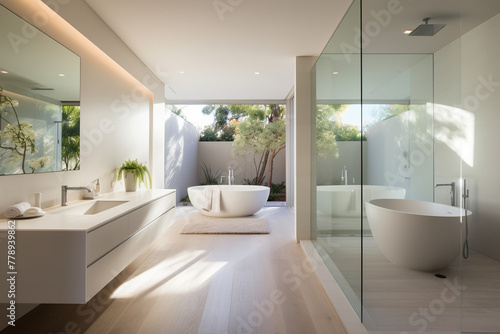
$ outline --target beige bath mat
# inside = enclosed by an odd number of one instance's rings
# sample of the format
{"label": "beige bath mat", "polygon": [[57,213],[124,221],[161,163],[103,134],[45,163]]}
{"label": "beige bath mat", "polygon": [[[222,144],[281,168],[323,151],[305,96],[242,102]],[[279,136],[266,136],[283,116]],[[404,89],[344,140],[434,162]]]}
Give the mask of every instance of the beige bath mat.
{"label": "beige bath mat", "polygon": [[189,219],[182,229],[180,233],[185,234],[269,234],[270,230],[269,225],[266,219],[253,217],[231,218],[221,218],[209,217],[201,215],[197,215]]}

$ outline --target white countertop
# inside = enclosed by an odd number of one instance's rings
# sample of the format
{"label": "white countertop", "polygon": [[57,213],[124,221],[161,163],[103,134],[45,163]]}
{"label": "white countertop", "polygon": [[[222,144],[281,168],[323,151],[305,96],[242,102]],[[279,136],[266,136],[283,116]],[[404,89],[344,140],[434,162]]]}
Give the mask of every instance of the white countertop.
{"label": "white countertop", "polygon": [[[7,218],[0,219],[0,231],[8,229],[8,221],[15,220],[16,224],[15,230],[35,231],[46,230],[65,230],[86,231],[123,215],[141,207],[151,202],[176,191],[172,189],[153,189],[151,190],[140,190],[136,192],[126,192],[124,191],[104,194],[103,196],[93,200],[81,200],[69,202],[67,207],[57,206],[44,209],[45,215],[37,218],[21,219],[5,219]],[[127,202],[97,214],[89,215],[64,213],[66,208],[72,208],[80,205],[84,205],[97,200],[122,200]]]}

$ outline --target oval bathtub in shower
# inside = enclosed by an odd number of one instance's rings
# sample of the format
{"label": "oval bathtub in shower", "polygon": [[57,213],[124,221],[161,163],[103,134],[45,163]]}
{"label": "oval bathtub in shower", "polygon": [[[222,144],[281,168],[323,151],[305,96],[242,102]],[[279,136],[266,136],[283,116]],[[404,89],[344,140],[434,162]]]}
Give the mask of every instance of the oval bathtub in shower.
{"label": "oval bathtub in shower", "polygon": [[[208,185],[206,186],[196,186],[188,188],[188,194],[191,202],[196,209],[201,213],[208,216],[217,217],[240,217],[252,215],[260,210],[265,204],[269,196],[270,188],[264,186],[246,185]],[[220,208],[216,210],[205,209],[205,203],[207,194],[206,190],[215,190],[221,191],[219,200]],[[215,194],[215,192],[209,192],[209,194]]]}
{"label": "oval bathtub in shower", "polygon": [[[360,217],[361,213],[361,189],[363,189],[363,200],[366,201],[373,199],[386,198],[404,198],[406,193],[405,188],[387,186],[369,185],[364,185],[362,188],[361,185],[323,185],[317,187],[317,209],[322,213],[333,217],[344,218],[349,218]],[[363,218],[367,215],[363,212]]]}
{"label": "oval bathtub in shower", "polygon": [[[461,245],[461,220],[466,210],[451,206],[430,202],[400,199],[376,199],[366,202],[367,219],[371,229],[375,242],[385,257],[393,263],[410,269],[422,271],[433,271],[443,269],[453,263],[460,253]],[[467,211],[468,216],[472,213]]]}

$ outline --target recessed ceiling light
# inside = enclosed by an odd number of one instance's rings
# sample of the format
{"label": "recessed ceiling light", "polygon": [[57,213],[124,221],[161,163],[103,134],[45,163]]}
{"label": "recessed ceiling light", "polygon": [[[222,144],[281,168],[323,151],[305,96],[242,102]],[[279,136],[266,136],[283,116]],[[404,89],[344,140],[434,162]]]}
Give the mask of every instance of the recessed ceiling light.
{"label": "recessed ceiling light", "polygon": [[5,74],[9,73],[7,72],[9,71],[1,70],[0,73]]}
{"label": "recessed ceiling light", "polygon": [[183,71],[179,71],[179,74],[184,74],[186,72]]}
{"label": "recessed ceiling light", "polygon": [[331,74],[336,75],[340,74],[339,73],[338,71],[335,71]]}
{"label": "recessed ceiling light", "polygon": [[59,74],[58,75],[58,76],[63,77],[66,75],[62,73],[61,73]]}
{"label": "recessed ceiling light", "polygon": [[404,34],[408,35],[414,30],[406,30],[405,29]]}
{"label": "recessed ceiling light", "polygon": [[259,75],[262,73],[258,71],[255,71],[254,73],[255,75]]}

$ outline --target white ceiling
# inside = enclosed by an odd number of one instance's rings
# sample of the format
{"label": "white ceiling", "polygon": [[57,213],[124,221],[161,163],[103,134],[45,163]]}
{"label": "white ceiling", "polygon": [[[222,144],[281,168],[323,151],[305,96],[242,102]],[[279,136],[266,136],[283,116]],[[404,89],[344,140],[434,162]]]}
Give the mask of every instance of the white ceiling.
{"label": "white ceiling", "polygon": [[[295,56],[319,55],[349,7],[351,0],[124,0],[85,0],[93,9],[130,48],[166,85],[165,96],[170,102],[278,100],[283,100],[293,87]],[[404,1],[370,0],[363,4],[363,26],[384,22],[382,28],[365,47],[364,52],[373,53],[433,53],[471,29],[500,12],[500,0],[432,0]],[[339,29],[325,51],[335,53],[343,40],[354,45],[354,30],[359,18],[359,9],[350,20],[349,14],[344,18],[343,29]],[[431,17],[430,23],[442,23],[448,25],[434,37],[408,37],[401,33],[405,30],[417,27],[425,17]],[[396,13],[388,17],[380,17],[380,13],[389,9]],[[388,8],[398,3],[397,8]],[[255,75],[256,70],[262,74]]]}
{"label": "white ceiling", "polygon": [[142,0],[85,0],[93,9],[146,65],[166,84],[166,99],[175,102],[250,100],[283,100],[294,86],[295,56],[319,55],[350,5],[351,0]]}

